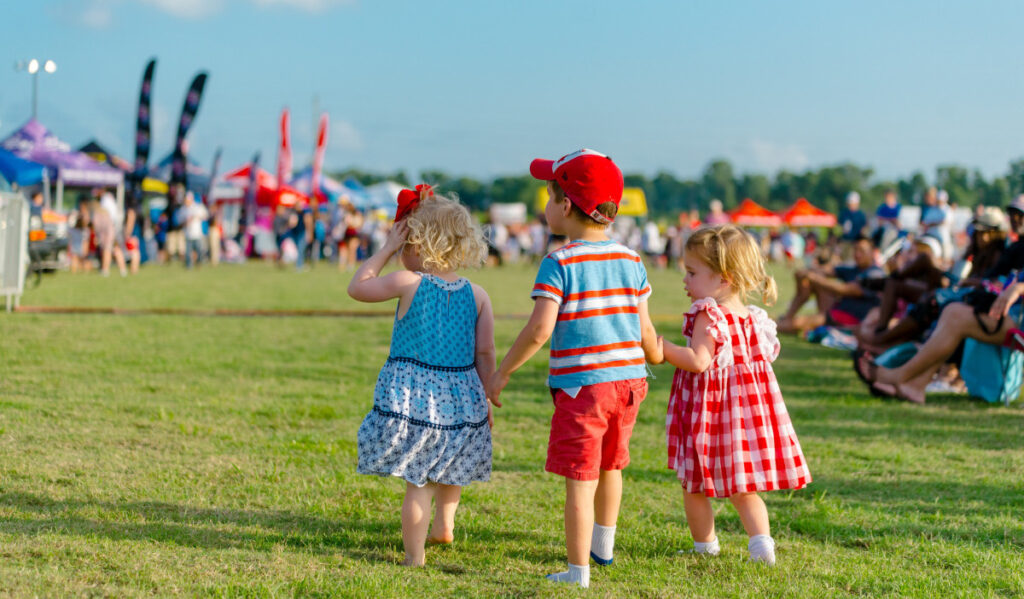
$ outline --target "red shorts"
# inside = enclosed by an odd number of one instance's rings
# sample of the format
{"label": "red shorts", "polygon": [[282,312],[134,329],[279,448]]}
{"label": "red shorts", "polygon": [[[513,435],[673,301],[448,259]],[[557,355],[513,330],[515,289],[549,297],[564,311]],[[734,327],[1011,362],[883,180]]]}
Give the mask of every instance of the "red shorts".
{"label": "red shorts", "polygon": [[546,471],[577,480],[597,480],[601,470],[621,470],[629,464],[629,442],[637,417],[639,406],[646,396],[649,387],[645,378],[600,383],[584,386],[574,398],[560,389],[551,389],[555,410],[552,419],[547,461],[545,467]]}

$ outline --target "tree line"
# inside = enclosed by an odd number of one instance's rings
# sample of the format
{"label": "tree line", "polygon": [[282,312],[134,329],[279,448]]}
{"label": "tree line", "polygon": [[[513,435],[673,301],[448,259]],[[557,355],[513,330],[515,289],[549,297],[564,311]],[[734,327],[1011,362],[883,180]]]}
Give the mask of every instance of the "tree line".
{"label": "tree line", "polygon": [[[703,215],[712,199],[720,199],[728,211],[747,197],[773,210],[782,210],[801,197],[807,198],[813,205],[837,214],[849,193],[855,191],[859,192],[864,210],[872,210],[882,203],[885,190],[894,189],[904,204],[917,203],[928,188],[934,186],[947,191],[951,202],[961,206],[973,207],[978,204],[1004,206],[1015,196],[1024,192],[1024,158],[1011,162],[1005,174],[988,180],[980,170],[957,165],[939,165],[930,180],[920,170],[897,180],[875,180],[873,168],[846,163],[800,172],[781,170],[772,177],[763,174],[737,173],[729,161],[718,159],[711,161],[696,179],[681,179],[666,171],[659,172],[652,177],[642,174],[625,174],[626,187],[638,187],[644,190],[651,216],[673,218],[682,211],[699,210]],[[437,186],[446,192],[457,194],[462,202],[474,210],[485,210],[493,203],[523,202],[532,208],[537,194],[544,184],[528,175],[501,176],[485,181],[435,170],[421,172],[414,182],[406,172],[379,173],[350,169],[332,174],[339,179],[351,177],[366,185],[388,180],[408,185],[423,181]]]}

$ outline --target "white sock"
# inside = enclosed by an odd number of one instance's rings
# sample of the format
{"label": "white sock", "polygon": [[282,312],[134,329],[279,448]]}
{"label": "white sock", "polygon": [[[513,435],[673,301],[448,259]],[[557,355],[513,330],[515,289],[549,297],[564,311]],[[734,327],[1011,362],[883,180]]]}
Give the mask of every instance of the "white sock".
{"label": "white sock", "polygon": [[694,542],[694,548],[693,552],[697,554],[705,554],[715,556],[719,555],[720,551],[720,546],[717,536],[709,542]]}
{"label": "white sock", "polygon": [[611,560],[613,556],[616,526],[603,526],[595,523],[593,529],[591,550],[595,555],[603,560]]}
{"label": "white sock", "polygon": [[556,582],[577,584],[583,588],[589,588],[590,572],[589,564],[580,566],[569,563],[568,566],[568,571],[550,574],[545,577],[549,580]]}
{"label": "white sock", "polygon": [[755,535],[749,538],[748,546],[748,550],[750,554],[750,560],[753,562],[762,562],[768,565],[775,565],[775,553],[774,551],[775,543],[773,539],[770,535]]}

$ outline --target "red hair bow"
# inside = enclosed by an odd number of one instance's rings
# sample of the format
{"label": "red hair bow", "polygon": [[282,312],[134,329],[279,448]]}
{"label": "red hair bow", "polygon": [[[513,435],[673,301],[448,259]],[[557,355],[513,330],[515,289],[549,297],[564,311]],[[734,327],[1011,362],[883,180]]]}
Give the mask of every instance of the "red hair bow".
{"label": "red hair bow", "polygon": [[403,189],[399,192],[397,200],[398,204],[395,220],[397,222],[402,220],[414,211],[419,205],[422,200],[434,197],[433,187],[426,184],[415,185],[415,190],[407,189]]}

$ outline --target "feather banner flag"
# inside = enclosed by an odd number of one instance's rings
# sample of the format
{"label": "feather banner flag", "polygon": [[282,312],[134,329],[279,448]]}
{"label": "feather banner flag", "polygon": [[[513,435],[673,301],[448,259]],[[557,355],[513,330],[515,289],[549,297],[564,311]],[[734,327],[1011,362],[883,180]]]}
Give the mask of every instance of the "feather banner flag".
{"label": "feather banner flag", "polygon": [[282,111],[280,119],[280,144],[278,150],[277,173],[277,181],[278,193],[279,196],[292,172],[292,156],[289,131],[290,115],[289,110],[286,106]]}
{"label": "feather banner flag", "polygon": [[137,113],[135,147],[135,160],[132,172],[128,178],[128,191],[127,195],[128,207],[133,209],[141,205],[142,193],[142,184],[147,172],[147,166],[151,143],[151,121],[150,102],[152,87],[152,80],[155,70],[156,58],[149,60],[145,69],[141,85]]}
{"label": "feather banner flag", "polygon": [[172,189],[178,184],[187,187],[187,175],[186,171],[187,149],[185,141],[188,131],[194,120],[197,113],[207,77],[206,72],[200,72],[193,80],[185,99],[179,123],[173,155],[170,184]]}
{"label": "feather banner flag", "polygon": [[320,117],[312,165],[311,198],[316,206],[324,199],[320,187],[322,170],[328,134],[329,118],[327,114],[323,113]]}

